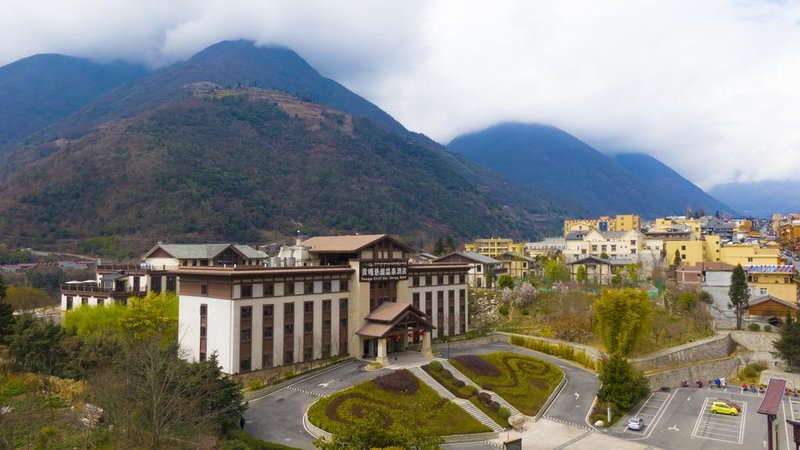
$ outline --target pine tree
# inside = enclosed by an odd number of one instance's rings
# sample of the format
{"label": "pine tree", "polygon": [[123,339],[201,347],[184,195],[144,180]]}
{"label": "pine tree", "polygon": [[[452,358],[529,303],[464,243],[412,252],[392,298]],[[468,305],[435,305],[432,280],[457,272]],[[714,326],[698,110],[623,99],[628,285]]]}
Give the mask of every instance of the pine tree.
{"label": "pine tree", "polygon": [[673,260],[672,265],[672,269],[675,270],[680,266],[682,260],[681,258],[680,251],[676,249]]}
{"label": "pine tree", "polygon": [[775,355],[784,360],[789,365],[792,370],[796,368],[800,367],[800,323],[796,320],[794,320],[791,314],[787,313],[785,320],[785,324],[781,329],[780,338],[774,342],[775,351]]}
{"label": "pine tree", "polygon": [[14,322],[13,309],[10,304],[6,302],[5,298],[6,288],[2,277],[0,274],[0,343],[7,341],[13,330]]}
{"label": "pine tree", "polygon": [[744,311],[748,305],[750,295],[745,272],[741,264],[737,264],[731,276],[731,284],[729,290],[730,305],[734,308],[736,316],[737,325],[737,329],[741,329],[742,318]]}

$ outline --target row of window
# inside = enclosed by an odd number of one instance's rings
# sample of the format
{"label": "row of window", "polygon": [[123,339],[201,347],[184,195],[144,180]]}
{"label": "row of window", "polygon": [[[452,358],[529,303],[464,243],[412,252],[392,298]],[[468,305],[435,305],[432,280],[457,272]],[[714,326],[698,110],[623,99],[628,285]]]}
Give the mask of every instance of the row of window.
{"label": "row of window", "polygon": [[[263,339],[268,340],[273,339],[274,332],[272,326],[264,326]],[[284,324],[284,337],[294,336],[294,323]],[[250,330],[242,330],[241,333],[240,338],[242,342],[247,342],[251,341],[251,334]],[[305,322],[303,325],[303,329],[304,333],[313,333],[313,322]],[[322,331],[328,331],[331,329],[331,320],[323,320],[322,325]],[[344,318],[340,320],[340,329],[346,328],[348,324],[348,319]]]}
{"label": "row of window", "polygon": [[[466,278],[465,274],[460,274],[456,275],[448,275],[450,276],[440,275],[436,276],[436,285],[455,284],[464,284]],[[412,286],[417,287],[421,286],[420,282],[424,279],[424,286],[434,286],[433,282],[434,276],[412,276]]]}

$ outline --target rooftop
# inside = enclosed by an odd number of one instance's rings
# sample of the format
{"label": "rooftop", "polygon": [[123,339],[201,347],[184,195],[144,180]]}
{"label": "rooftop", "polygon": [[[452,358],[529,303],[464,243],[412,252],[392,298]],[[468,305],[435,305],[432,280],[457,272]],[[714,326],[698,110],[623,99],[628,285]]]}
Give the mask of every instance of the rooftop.
{"label": "rooftop", "polygon": [[309,252],[318,253],[354,253],[382,239],[390,239],[397,245],[409,251],[412,250],[405,245],[385,234],[374,234],[370,235],[353,235],[331,236],[321,236],[309,238],[300,244],[309,248]]}

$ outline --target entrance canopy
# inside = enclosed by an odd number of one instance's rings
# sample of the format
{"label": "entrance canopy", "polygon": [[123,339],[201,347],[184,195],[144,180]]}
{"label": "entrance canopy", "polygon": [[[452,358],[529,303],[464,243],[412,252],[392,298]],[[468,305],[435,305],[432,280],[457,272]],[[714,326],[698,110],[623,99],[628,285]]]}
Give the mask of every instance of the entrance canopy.
{"label": "entrance canopy", "polygon": [[388,336],[403,335],[410,329],[417,331],[423,330],[427,332],[431,331],[436,328],[427,321],[425,313],[416,308],[411,304],[405,304],[393,302],[385,302],[364,318],[368,322],[355,333],[366,337],[383,338]]}

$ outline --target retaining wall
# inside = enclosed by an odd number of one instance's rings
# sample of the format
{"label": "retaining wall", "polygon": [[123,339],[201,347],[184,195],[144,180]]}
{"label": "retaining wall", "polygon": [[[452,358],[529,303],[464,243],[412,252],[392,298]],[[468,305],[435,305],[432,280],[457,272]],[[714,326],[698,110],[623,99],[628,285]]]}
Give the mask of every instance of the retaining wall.
{"label": "retaining wall", "polygon": [[724,377],[728,379],[737,374],[741,361],[735,357],[713,360],[689,364],[682,366],[653,373],[646,375],[650,384],[651,390],[657,390],[662,387],[680,387],[683,380],[690,380],[690,386],[694,386],[694,381],[700,379],[705,383],[709,380]]}
{"label": "retaining wall", "polygon": [[646,373],[678,365],[728,357],[734,352],[736,345],[730,334],[721,335],[699,341],[686,344],[642,357],[631,360],[631,363],[639,370]]}

